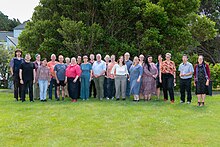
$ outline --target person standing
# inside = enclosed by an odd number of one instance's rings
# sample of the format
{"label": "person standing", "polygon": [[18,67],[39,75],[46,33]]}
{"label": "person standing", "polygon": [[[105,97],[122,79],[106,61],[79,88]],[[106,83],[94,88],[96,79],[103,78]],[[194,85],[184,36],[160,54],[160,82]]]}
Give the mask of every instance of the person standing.
{"label": "person standing", "polygon": [[30,54],[26,54],[25,57],[25,62],[22,63],[20,67],[19,75],[20,79],[20,83],[22,84],[22,96],[21,94],[22,102],[26,101],[25,100],[25,96],[27,88],[28,89],[29,93],[30,102],[34,102],[33,99],[33,83],[35,83],[35,67],[34,63],[30,62],[31,58]]}
{"label": "person standing", "polygon": [[187,55],[184,54],[182,58],[182,62],[183,61],[179,66],[179,67],[178,71],[180,72],[179,77],[180,75],[180,95],[181,93],[180,103],[185,103],[185,90],[187,93],[187,104],[190,104],[192,99],[191,88],[191,81],[194,70],[193,66],[192,64],[188,62],[188,58]]}
{"label": "person standing", "polygon": [[36,81],[39,85],[40,91],[40,100],[41,102],[45,102],[47,101],[46,98],[48,86],[50,83],[51,78],[50,75],[50,70],[47,66],[47,59],[45,58],[44,60],[43,58],[42,65],[38,68],[36,76]]}
{"label": "person standing", "polygon": [[104,97],[108,100],[109,99],[107,93],[108,93],[107,84],[107,72],[108,66],[110,62],[110,56],[108,55],[106,55],[104,59],[105,60],[106,68],[105,76],[104,81]]}
{"label": "person standing", "polygon": [[[132,61],[130,59],[130,55],[127,51],[124,55],[124,60],[126,61],[124,61],[127,67],[129,73],[131,72],[129,70],[132,64]],[[126,87],[127,85],[126,90],[126,97],[129,98],[130,98],[130,84],[129,77],[127,77],[127,82]]]}
{"label": "person standing", "polygon": [[[33,84],[33,96],[34,100],[36,100],[40,98],[40,97],[39,93],[40,95],[39,86],[37,80],[35,79],[36,82]],[[35,67],[35,73],[37,77],[37,71],[39,67],[40,67],[42,63],[41,62],[41,58],[40,54],[36,54],[35,56],[35,60],[36,59],[34,63]]]}
{"label": "person standing", "polygon": [[48,91],[49,95],[49,100],[53,100],[52,99],[53,85],[55,88],[55,99],[57,99],[57,85],[56,81],[54,68],[55,66],[58,62],[56,60],[56,56],[57,55],[53,54],[51,56],[51,60],[52,61],[48,62],[47,66],[49,67],[50,71],[51,78],[49,88],[49,93]]}
{"label": "person standing", "polygon": [[160,95],[160,91],[162,88],[162,83],[160,83],[160,73],[159,75],[160,71],[160,66],[162,62],[163,59],[161,54],[159,55],[158,56],[158,63],[157,61],[156,66],[158,71],[158,75],[156,79],[156,83],[157,93],[157,97],[159,101]]}
{"label": "person standing", "polygon": [[[90,91],[89,96],[90,97],[91,97],[93,92],[93,97],[96,98],[96,91],[95,84],[93,78],[93,76],[90,83],[90,89],[89,93]],[[89,63],[90,63],[92,67],[94,62],[95,62],[94,58],[95,58],[94,54],[90,54],[90,59]]]}
{"label": "person standing", "polygon": [[90,63],[88,61],[88,56],[83,56],[83,61],[85,61],[81,64],[80,68],[81,66],[81,72],[82,70],[81,77],[81,89],[80,96],[82,100],[88,100],[89,98],[89,87],[91,79],[92,73],[92,67]]}
{"label": "person standing", "polygon": [[72,59],[71,57],[71,64],[67,67],[66,71],[66,75],[68,84],[68,89],[69,95],[72,100],[70,101],[74,102],[77,102],[77,100],[79,97],[79,91],[80,87],[79,83],[79,79],[81,72],[80,66],[77,64],[76,59],[74,56]]}
{"label": "person standing", "polygon": [[54,69],[55,73],[55,76],[57,84],[57,101],[61,100],[60,99],[59,96],[60,98],[60,88],[62,91],[62,101],[64,101],[65,94],[65,90],[64,88],[66,85],[67,80],[66,75],[66,70],[67,66],[68,65],[64,64],[63,60],[64,62],[64,57],[61,55],[60,54],[58,58],[59,62],[59,63],[55,65]]}
{"label": "person standing", "polygon": [[24,61],[24,59],[22,57],[22,51],[20,49],[16,49],[15,52],[15,57],[12,58],[10,62],[10,71],[13,78],[14,90],[14,97],[17,102],[19,97],[20,99],[21,101],[21,97],[22,85],[20,83],[20,79],[19,74],[20,66]]}
{"label": "person standing", "polygon": [[107,70],[106,74],[107,72],[107,99],[112,99],[113,101],[115,94],[115,83],[114,74],[111,74],[112,68],[113,70],[114,65],[116,65],[115,59],[115,55],[111,55],[111,61],[108,65]]}
{"label": "person standing", "polygon": [[134,101],[139,102],[139,96],[141,83],[141,79],[143,72],[143,67],[139,64],[139,60],[137,56],[135,58],[134,56],[133,64],[130,68],[130,94],[133,95],[134,95]]}
{"label": "person standing", "polygon": [[[198,106],[204,106],[205,102],[206,93],[208,92],[208,88],[210,80],[210,70],[209,65],[204,62],[204,58],[201,54],[198,58],[198,64],[195,65],[194,70],[195,71],[194,74],[194,86],[196,86],[196,93],[198,100]],[[202,98],[202,103],[201,101]]]}
{"label": "person standing", "polygon": [[100,59],[102,58],[101,55],[102,54],[97,54],[96,57],[97,61],[95,61],[92,67],[93,74],[95,85],[97,92],[97,97],[101,100],[103,99],[104,95],[104,87],[103,89],[104,81],[104,75],[106,71],[106,65],[104,61]]}
{"label": "person standing", "polygon": [[144,64],[144,62],[145,58],[143,54],[139,55],[139,63],[142,67]]}
{"label": "person standing", "polygon": [[[66,83],[65,90],[65,97],[69,97],[68,88],[68,83]],[[70,65],[70,58],[68,57],[65,58],[65,63],[67,67]]]}
{"label": "person standing", "polygon": [[123,56],[121,56],[118,60],[118,64],[115,64],[112,69],[111,72],[112,76],[113,74],[115,78],[115,82],[116,96],[116,100],[119,100],[121,95],[122,99],[122,100],[126,100],[126,87],[128,74],[127,65],[126,67],[125,63],[123,59]]}
{"label": "person standing", "polygon": [[156,66],[152,61],[152,56],[148,56],[145,61],[145,63],[143,67],[143,70],[142,81],[140,93],[144,96],[144,100],[148,101],[151,100],[151,96],[152,94],[156,94],[156,78],[158,74],[158,71]]}
{"label": "person standing", "polygon": [[163,86],[164,100],[165,101],[169,100],[168,99],[168,95],[167,91],[169,91],[170,99],[171,103],[174,103],[175,99],[174,98],[174,87],[176,80],[176,69],[175,64],[172,60],[171,62],[171,55],[170,53],[166,53],[166,60],[162,62],[160,69],[160,82],[161,82]]}

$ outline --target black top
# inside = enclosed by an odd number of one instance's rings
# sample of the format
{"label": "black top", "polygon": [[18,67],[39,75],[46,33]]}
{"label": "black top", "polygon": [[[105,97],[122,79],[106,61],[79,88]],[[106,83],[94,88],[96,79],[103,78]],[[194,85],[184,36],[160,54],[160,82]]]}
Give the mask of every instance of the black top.
{"label": "black top", "polygon": [[22,77],[23,81],[30,81],[28,80],[32,81],[31,80],[33,81],[34,80],[34,76],[33,69],[35,69],[35,67],[34,63],[30,62],[26,62],[25,60],[25,62],[21,64],[20,69],[22,69]]}

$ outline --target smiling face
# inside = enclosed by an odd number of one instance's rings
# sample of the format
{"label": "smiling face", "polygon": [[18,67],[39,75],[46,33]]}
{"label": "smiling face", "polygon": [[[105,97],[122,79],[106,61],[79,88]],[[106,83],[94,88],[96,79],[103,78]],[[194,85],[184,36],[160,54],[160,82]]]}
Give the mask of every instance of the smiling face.
{"label": "smiling face", "polygon": [[44,66],[47,66],[47,60],[45,58],[42,62],[43,67]]}
{"label": "smiling face", "polygon": [[183,63],[186,63],[188,59],[187,56],[183,56],[182,59]]}
{"label": "smiling face", "polygon": [[36,61],[40,61],[41,60],[41,56],[38,54],[36,57]]}
{"label": "smiling face", "polygon": [[141,61],[144,61],[144,55],[141,54],[139,57],[140,62]]}
{"label": "smiling face", "polygon": [[54,61],[56,60],[56,55],[54,54],[51,55],[51,60]]}
{"label": "smiling face", "polygon": [[139,60],[137,56],[133,58],[135,59],[133,60],[134,64],[135,65],[139,64]]}
{"label": "smiling face", "polygon": [[111,58],[111,62],[115,62],[115,55],[112,55]]}
{"label": "smiling face", "polygon": [[64,59],[64,58],[61,54],[58,58],[59,62],[62,63],[63,63]]}
{"label": "smiling face", "polygon": [[96,56],[97,61],[101,61],[101,56],[102,55],[98,54]]}
{"label": "smiling face", "polygon": [[204,60],[203,56],[199,56],[198,59],[198,63],[201,64],[202,64]]}
{"label": "smiling face", "polygon": [[74,57],[72,58],[71,59],[71,64],[76,64],[76,58]]}
{"label": "smiling face", "polygon": [[19,51],[16,52],[16,57],[21,57],[21,52]]}
{"label": "smiling face", "polygon": [[26,54],[25,56],[25,60],[28,61],[32,60],[31,59],[31,55],[30,54]]}
{"label": "smiling face", "polygon": [[88,57],[86,56],[83,57],[83,62],[86,63],[88,62]]}
{"label": "smiling face", "polygon": [[148,57],[148,62],[151,63],[152,63],[152,59],[153,61],[152,57]]}

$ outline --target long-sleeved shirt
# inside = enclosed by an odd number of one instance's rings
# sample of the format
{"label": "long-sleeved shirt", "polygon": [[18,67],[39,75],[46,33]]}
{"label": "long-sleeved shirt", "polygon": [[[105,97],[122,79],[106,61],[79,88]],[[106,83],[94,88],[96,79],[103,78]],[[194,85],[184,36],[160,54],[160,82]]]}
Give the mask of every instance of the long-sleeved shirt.
{"label": "long-sleeved shirt", "polygon": [[113,79],[114,77],[113,73],[112,75],[111,73],[113,68],[115,64],[118,64],[116,62],[112,63],[112,62],[108,64],[107,72],[106,72],[107,74],[107,78],[109,78]]}
{"label": "long-sleeved shirt", "polygon": [[79,76],[80,78],[81,73],[81,69],[79,65],[78,64],[72,65],[74,64],[70,64],[66,69],[66,74],[67,78],[76,78],[74,77]]}
{"label": "long-sleeved shirt", "polygon": [[115,64],[112,69],[111,74],[120,75],[118,76],[124,75],[128,75],[129,74],[127,68],[127,66],[125,65],[121,66],[117,64]]}
{"label": "long-sleeved shirt", "polygon": [[51,80],[50,69],[46,66],[41,65],[37,70],[36,78],[37,82],[39,80],[46,80],[50,81]]}

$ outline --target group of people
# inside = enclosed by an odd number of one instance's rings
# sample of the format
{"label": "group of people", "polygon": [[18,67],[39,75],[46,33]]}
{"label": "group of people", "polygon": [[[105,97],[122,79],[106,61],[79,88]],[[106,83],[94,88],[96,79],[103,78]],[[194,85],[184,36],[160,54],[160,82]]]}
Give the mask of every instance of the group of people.
{"label": "group of people", "polygon": [[[133,101],[138,102],[141,98],[145,101],[151,100],[151,95],[157,95],[159,100],[161,87],[163,89],[164,101],[168,101],[168,92],[169,94],[171,103],[174,103],[174,87],[176,84],[176,68],[175,64],[171,59],[171,53],[165,53],[165,60],[163,61],[162,55],[158,55],[158,62],[155,64],[151,55],[146,56],[140,55],[139,57],[135,56],[131,62],[130,58],[130,54],[127,52],[116,60],[115,55],[106,55],[103,61],[101,54],[96,54],[96,61],[94,54],[87,55],[69,58],[65,58],[61,55],[58,56],[58,61],[56,61],[56,55],[52,54],[49,63],[46,58],[42,59],[39,53],[35,55],[36,60],[31,62],[31,54],[26,54],[24,60],[22,57],[22,52],[20,49],[16,49],[15,56],[10,63],[10,68],[14,83],[14,97],[18,102],[19,98],[24,103],[26,94],[28,91],[30,100],[32,102],[36,99],[40,98],[41,101],[47,101],[47,92],[48,90],[50,100],[52,100],[53,87],[55,88],[55,92],[54,96],[57,101],[62,100],[66,97],[70,97],[73,102],[77,102],[77,99],[88,100],[93,95],[93,97],[101,100],[104,98],[108,99],[125,100],[131,97],[129,96],[133,94]],[[178,68],[180,80],[180,102],[185,104],[185,90],[187,93],[187,103],[190,104],[192,99],[191,88],[191,81],[194,74],[194,84],[196,87],[196,94],[198,98],[198,106],[204,106],[205,99],[210,79],[210,72],[208,64],[205,63],[202,55],[198,56],[198,63],[194,66],[188,62],[188,58],[187,55],[183,55],[181,63]]]}

